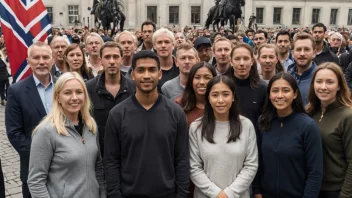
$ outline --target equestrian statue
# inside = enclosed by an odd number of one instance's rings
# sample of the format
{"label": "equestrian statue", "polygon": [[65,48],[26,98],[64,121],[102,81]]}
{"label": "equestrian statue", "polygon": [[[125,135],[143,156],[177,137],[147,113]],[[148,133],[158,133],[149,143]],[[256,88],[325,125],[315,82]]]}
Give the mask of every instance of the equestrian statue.
{"label": "equestrian statue", "polygon": [[93,8],[90,14],[94,14],[95,18],[95,25],[98,30],[102,24],[104,31],[108,31],[111,27],[111,23],[113,23],[113,25],[110,37],[112,37],[116,28],[118,24],[120,25],[119,30],[119,31],[123,31],[124,25],[126,18],[123,12],[122,11],[124,7],[122,0],[94,0],[93,4]]}
{"label": "equestrian statue", "polygon": [[205,24],[205,28],[209,28],[210,24],[213,24],[213,29],[215,32],[215,24],[217,27],[218,32],[219,30],[219,24],[220,22],[223,27],[228,20],[230,21],[230,27],[234,33],[235,31],[236,33],[236,28],[237,20],[242,18],[241,17],[242,13],[241,7],[245,5],[245,0],[215,0],[215,5],[211,8],[210,9],[208,13],[208,17]]}

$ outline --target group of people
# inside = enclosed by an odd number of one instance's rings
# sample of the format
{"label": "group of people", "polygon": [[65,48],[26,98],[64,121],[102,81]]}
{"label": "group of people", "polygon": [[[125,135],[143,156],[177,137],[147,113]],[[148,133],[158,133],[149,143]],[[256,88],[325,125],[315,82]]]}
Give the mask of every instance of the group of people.
{"label": "group of people", "polygon": [[352,198],[352,100],[346,72],[352,68],[352,52],[343,45],[340,32],[331,32],[326,36],[325,24],[315,24],[309,34],[305,31],[294,33],[282,30],[272,35],[263,30],[242,32],[234,34],[214,33],[210,36],[199,35],[191,40],[187,37],[188,31],[174,32],[166,28],[157,29],[152,21],[144,21],[141,26],[140,35],[127,31],[121,32],[105,43],[101,33],[85,33],[80,43],[72,43],[65,37],[53,34],[48,43],[37,42],[28,48],[28,62],[33,72],[29,77],[8,87],[5,121],[8,138],[20,157],[22,192],[24,198],[59,197],[179,198],[183,197],[206,198],[268,198],[277,197],[294,198],[298,197],[317,198]]}

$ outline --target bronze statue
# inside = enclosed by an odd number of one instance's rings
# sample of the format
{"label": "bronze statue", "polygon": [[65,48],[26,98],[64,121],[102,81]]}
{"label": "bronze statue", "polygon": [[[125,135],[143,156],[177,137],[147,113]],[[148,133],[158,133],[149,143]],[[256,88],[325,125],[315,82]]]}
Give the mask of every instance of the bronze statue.
{"label": "bronze statue", "polygon": [[[95,22],[97,29],[99,29],[101,24],[103,26],[104,30],[109,30],[111,27],[110,23],[113,23],[112,31],[110,36],[112,37],[114,33],[115,29],[118,24],[120,25],[119,31],[123,31],[124,25],[125,20],[126,18],[124,14],[121,9],[121,8],[123,4],[120,0],[102,0],[99,2],[98,0],[94,0],[93,4],[94,4],[91,14],[95,14]],[[101,23],[99,21],[100,19]]]}

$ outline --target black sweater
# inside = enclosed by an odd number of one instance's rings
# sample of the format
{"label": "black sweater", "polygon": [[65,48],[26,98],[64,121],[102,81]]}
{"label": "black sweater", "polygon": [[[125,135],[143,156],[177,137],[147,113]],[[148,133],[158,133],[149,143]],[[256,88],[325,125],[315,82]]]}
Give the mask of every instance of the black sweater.
{"label": "black sweater", "polygon": [[182,109],[174,102],[159,94],[158,98],[154,105],[148,110],[143,107],[133,95],[113,108],[110,112],[106,126],[105,137],[105,151],[104,164],[107,187],[107,192],[109,197],[120,198],[130,197],[137,198],[141,197],[145,198],[154,197],[186,197],[189,183],[189,173],[190,169],[189,160],[189,138],[186,117]]}

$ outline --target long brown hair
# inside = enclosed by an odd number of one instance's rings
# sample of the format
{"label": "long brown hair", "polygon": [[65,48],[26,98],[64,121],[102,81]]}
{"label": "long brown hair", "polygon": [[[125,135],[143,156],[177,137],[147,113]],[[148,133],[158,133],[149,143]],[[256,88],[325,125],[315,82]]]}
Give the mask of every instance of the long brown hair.
{"label": "long brown hair", "polygon": [[67,70],[68,71],[70,71],[69,65],[67,61],[67,57],[68,53],[76,49],[77,48],[79,48],[82,54],[83,58],[83,62],[81,68],[80,67],[81,74],[83,77],[93,75],[90,73],[92,73],[89,69],[86,62],[85,55],[85,54],[81,45],[77,44],[72,44],[68,46],[64,53],[64,57],[65,57],[64,61],[65,67]]}
{"label": "long brown hair", "polygon": [[314,89],[314,82],[317,74],[320,70],[324,69],[328,69],[335,73],[336,76],[338,80],[338,84],[340,88],[338,92],[336,94],[336,100],[339,104],[347,107],[352,108],[351,92],[350,91],[347,84],[342,71],[340,67],[336,64],[332,62],[327,62],[320,64],[315,72],[311,82],[310,84],[309,93],[308,100],[309,98],[309,103],[306,107],[306,112],[307,110],[308,115],[312,116],[314,115],[316,111],[320,109],[321,102],[317,96],[316,95]]}

